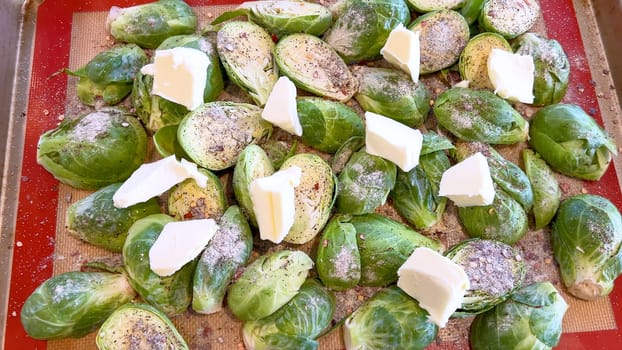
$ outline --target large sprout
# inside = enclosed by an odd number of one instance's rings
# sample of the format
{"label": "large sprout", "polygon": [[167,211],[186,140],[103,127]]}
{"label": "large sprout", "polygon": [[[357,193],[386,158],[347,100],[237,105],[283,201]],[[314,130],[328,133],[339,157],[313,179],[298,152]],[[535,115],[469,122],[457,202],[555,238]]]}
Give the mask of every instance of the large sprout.
{"label": "large sprout", "polygon": [[318,275],[322,282],[328,287],[335,290],[344,290],[358,285],[361,275],[361,260],[356,237],[356,228],[349,222],[349,216],[336,215],[330,220],[323,231],[317,250],[316,267]]}
{"label": "large sprout", "polygon": [[561,190],[558,182],[549,166],[542,160],[538,154],[529,149],[523,149],[521,152],[526,174],[529,179],[533,193],[534,202],[533,207],[533,213],[535,221],[535,229],[539,229],[548,225],[555,215],[559,207],[561,195]]}

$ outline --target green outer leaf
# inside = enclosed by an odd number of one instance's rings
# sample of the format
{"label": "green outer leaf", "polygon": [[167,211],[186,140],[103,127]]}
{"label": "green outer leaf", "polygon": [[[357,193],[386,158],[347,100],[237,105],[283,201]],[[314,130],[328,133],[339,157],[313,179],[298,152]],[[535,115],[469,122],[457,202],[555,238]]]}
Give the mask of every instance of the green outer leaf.
{"label": "green outer leaf", "polygon": [[41,284],[26,300],[21,310],[20,317],[24,329],[29,336],[36,339],[55,339],[71,337],[82,337],[98,328],[115,309],[124,304],[129,302],[135,297],[135,293],[128,283],[126,275],[106,272],[67,272],[52,277]]}
{"label": "green outer leaf", "polygon": [[426,348],[436,337],[439,328],[427,319],[428,313],[420,307],[417,301],[406,294],[397,287],[393,286],[380,291],[362,305],[346,319],[344,326],[344,339],[347,349],[385,349],[389,350],[410,349],[414,350]]}
{"label": "green outer leaf", "polygon": [[479,17],[483,5],[486,0],[465,0],[463,6],[460,11],[460,12],[465,19],[469,25],[473,24]]}
{"label": "green outer leaf", "polygon": [[353,154],[360,149],[365,145],[365,138],[361,136],[353,136],[344,142],[335,153],[332,160],[331,168],[335,174],[339,174],[343,169]]}
{"label": "green outer leaf", "polygon": [[355,111],[343,104],[338,102],[315,97],[303,97],[297,99],[297,110],[299,119],[303,130],[302,139],[303,143],[320,151],[328,153],[333,153],[337,151],[339,147],[351,137],[364,135],[364,125],[362,120]]}
{"label": "green outer leaf", "polygon": [[569,176],[587,180],[599,180],[609,166],[612,156],[618,153],[614,142],[593,119],[578,106],[569,104],[554,104],[541,109],[532,116],[529,134],[529,143],[551,167],[554,170]]}
{"label": "green outer leaf", "polygon": [[270,160],[264,150],[260,147],[256,145],[249,145],[241,152],[239,157],[233,170],[232,186],[234,191],[235,197],[243,212],[248,218],[251,225],[257,227],[257,222],[250,194],[250,185],[255,179],[272,175],[275,171]]}
{"label": "green outer leaf", "polygon": [[286,160],[297,154],[298,144],[298,140],[294,139],[289,143],[285,141],[280,141],[275,138],[271,138],[263,142],[261,146],[264,151],[275,169],[279,169]]}
{"label": "green outer leaf", "polygon": [[296,33],[307,33],[315,36],[319,36],[327,30],[332,23],[332,15],[328,8],[316,3],[296,1],[256,1],[244,3],[240,6],[248,8],[247,15],[249,20],[260,25],[265,28],[270,32],[280,36]]}
{"label": "green outer leaf", "polygon": [[215,25],[220,24],[233,19],[240,16],[245,16],[249,13],[249,9],[247,8],[243,8],[239,7],[237,8],[229,11],[225,11],[210,23],[210,24],[214,26]]}
{"label": "green outer leaf", "polygon": [[314,263],[303,251],[295,251],[284,250],[261,256],[251,263],[240,277],[230,286],[227,296],[227,303],[231,311],[238,319],[246,321],[259,319],[269,316],[291,300],[298,292]]}
{"label": "green outer leaf", "polygon": [[152,214],[161,213],[161,207],[155,198],[126,208],[115,208],[111,199],[122,183],[117,183],[102,188],[86,197],[74,203],[67,208],[66,219],[68,233],[91,244],[116,252],[121,252],[124,243],[129,229],[136,220]]}
{"label": "green outer leaf", "polygon": [[168,214],[174,217],[178,220],[186,220],[211,218],[218,220],[223,214],[227,208],[227,201],[220,179],[214,174],[208,170],[201,168],[197,170],[208,178],[204,188],[199,186],[195,179],[189,178],[174,186],[169,190],[167,202],[168,206]]}
{"label": "green outer leaf", "polygon": [[356,230],[352,224],[348,222],[349,217],[338,215],[332,217],[324,229],[317,248],[316,267],[319,277],[326,286],[334,290],[344,290],[358,285],[361,274],[361,266],[360,255],[357,244],[356,234]]}
{"label": "green outer leaf", "polygon": [[438,134],[432,131],[423,133],[423,137],[422,146],[420,153],[421,156],[429,154],[434,152],[446,150],[454,150],[455,147],[450,140],[446,137]]}
{"label": "green outer leaf", "polygon": [[244,265],[249,258],[252,250],[253,241],[251,230],[245,217],[237,206],[230,206],[219,221],[219,227],[216,233],[209,243],[199,259],[194,275],[193,284],[192,310],[201,313],[213,313],[221,310],[226,290],[229,284],[238,268]]}
{"label": "green outer leaf", "polygon": [[435,102],[433,110],[440,124],[456,136],[466,141],[479,141],[494,144],[512,144],[528,140],[528,123],[508,102],[488,91],[479,91],[463,88],[454,87],[442,93]]}
{"label": "green outer leaf", "polygon": [[558,182],[553,173],[545,161],[540,158],[540,155],[529,149],[523,149],[521,154],[525,168],[525,172],[530,181],[533,192],[534,200],[533,212],[535,219],[535,229],[540,229],[548,225],[555,215],[560,204],[561,192]]}
{"label": "green outer leaf", "polygon": [[398,222],[378,214],[363,214],[365,215],[352,216],[349,222],[355,227],[357,234],[357,239],[361,260],[361,276],[360,285],[371,286],[384,286],[397,281],[397,270],[407,259],[417,247],[426,247],[441,252],[442,244],[425,236]]}
{"label": "green outer leaf", "polygon": [[[126,350],[135,349],[135,347],[143,348],[161,346],[167,349],[174,350],[188,350],[190,349],[181,335],[167,316],[157,309],[147,304],[139,303],[128,303],[115,310],[102,326],[97,334],[96,341],[98,349],[103,350]],[[136,344],[140,341],[140,345]]]}
{"label": "green outer leaf", "polygon": [[336,200],[337,212],[348,214],[361,214],[374,212],[375,209],[385,203],[389,193],[395,185],[397,168],[394,163],[377,156],[371,155],[362,150],[354,153],[340,174],[338,180],[339,188]]}
{"label": "green outer leaf", "polygon": [[184,158],[188,160],[192,160],[186,153],[181,146],[177,140],[178,125],[168,125],[160,128],[153,134],[152,138],[156,149],[159,154],[164,158],[169,156],[174,155],[179,159]]}
{"label": "green outer leaf", "polygon": [[175,220],[166,214],[155,214],[136,221],[130,228],[123,250],[123,259],[128,275],[130,284],[145,301],[156,307],[169,316],[180,314],[186,311],[191,302],[192,292],[192,277],[196,264],[196,260],[185,265],[171,276],[162,277],[151,271],[149,260],[149,251],[166,224]]}

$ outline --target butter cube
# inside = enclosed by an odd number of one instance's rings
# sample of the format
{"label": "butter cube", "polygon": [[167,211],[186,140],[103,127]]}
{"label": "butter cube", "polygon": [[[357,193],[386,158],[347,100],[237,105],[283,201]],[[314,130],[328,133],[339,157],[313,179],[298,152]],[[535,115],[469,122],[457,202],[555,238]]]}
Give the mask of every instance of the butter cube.
{"label": "butter cube", "polygon": [[502,98],[525,103],[533,103],[534,97],[533,93],[535,68],[533,58],[529,55],[514,54],[505,50],[499,49],[492,49],[488,57],[487,64],[489,77],[495,89],[494,92]]}
{"label": "butter cube", "polygon": [[486,157],[479,152],[450,167],[444,172],[441,178],[439,189],[439,196],[447,197],[453,201],[455,205],[460,207],[473,206],[483,206],[492,204],[495,194],[495,189]]}
{"label": "butter cube", "polygon": [[380,52],[384,59],[391,64],[409,74],[413,82],[418,82],[420,67],[420,31],[414,32],[406,28],[400,23],[397,27],[392,30],[389,35],[385,44]]}
{"label": "butter cube", "polygon": [[301,136],[303,131],[298,117],[296,99],[296,88],[293,82],[285,76],[281,76],[277,81],[273,87],[262,112],[262,118],[267,121],[292,134],[297,136]]}

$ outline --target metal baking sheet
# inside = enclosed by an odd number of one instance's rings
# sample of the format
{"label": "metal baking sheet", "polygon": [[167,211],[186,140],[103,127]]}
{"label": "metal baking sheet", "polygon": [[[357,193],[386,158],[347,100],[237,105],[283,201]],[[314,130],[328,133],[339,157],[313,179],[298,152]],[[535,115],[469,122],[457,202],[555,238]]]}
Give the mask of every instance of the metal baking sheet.
{"label": "metal baking sheet", "polygon": [[[106,254],[66,237],[61,226],[66,205],[87,194],[59,184],[35,162],[36,144],[41,133],[55,126],[63,115],[78,108],[71,97],[73,92],[73,80],[58,72],[65,67],[75,67],[86,62],[97,50],[110,45],[112,41],[104,32],[102,21],[111,5],[127,6],[138,2],[126,0],[96,0],[86,1],[36,0],[28,1],[8,0],[0,4],[0,27],[6,35],[2,36],[0,56],[0,83],[4,90],[0,98],[0,139],[2,182],[0,193],[0,327],[0,344],[7,349],[95,349],[93,335],[80,339],[52,341],[36,341],[26,336],[19,320],[20,307],[29,294],[42,282],[53,274],[76,268],[85,258]],[[565,101],[579,105],[603,124],[618,145],[622,145],[619,91],[622,68],[619,63],[620,47],[614,35],[622,32],[620,1],[594,0],[550,0],[541,2],[543,17],[536,29],[561,42],[571,61],[571,82]],[[622,279],[618,279],[613,294],[594,302],[583,302],[568,296],[570,308],[564,320],[564,332],[558,349],[607,349],[622,348]],[[235,349],[241,345],[240,323],[227,312],[206,316],[201,316],[189,312],[173,319],[193,349]],[[601,181],[580,183],[566,190],[567,194],[585,192],[603,195],[622,208],[620,159],[616,159]],[[437,342],[431,345],[430,349],[465,349],[469,346],[465,339],[469,320],[456,320],[452,326],[441,331]],[[188,2],[197,8],[202,24],[206,24],[232,0],[201,1],[195,0]],[[336,331],[321,340],[321,349],[342,349],[341,331]],[[357,301],[364,291],[353,290],[346,297]],[[533,256],[534,263],[553,264],[550,260]],[[546,232],[541,232],[540,242],[545,239]],[[558,279],[555,284],[561,289]]]}

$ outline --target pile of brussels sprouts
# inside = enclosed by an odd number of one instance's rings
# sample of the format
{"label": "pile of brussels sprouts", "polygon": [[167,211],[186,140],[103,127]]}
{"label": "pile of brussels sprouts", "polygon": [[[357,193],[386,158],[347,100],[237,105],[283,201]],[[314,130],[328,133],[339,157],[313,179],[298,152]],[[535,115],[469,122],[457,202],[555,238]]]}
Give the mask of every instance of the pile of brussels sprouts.
{"label": "pile of brussels sprouts", "polygon": [[[416,247],[428,247],[446,255],[466,271],[471,286],[454,317],[475,317],[470,330],[471,349],[553,348],[559,340],[566,304],[552,283],[526,281],[526,265],[516,244],[530,231],[550,227],[550,239],[566,292],[588,301],[608,294],[622,269],[622,221],[617,208],[604,197],[587,194],[563,196],[557,179],[568,177],[597,181],[607,169],[617,147],[592,117],[577,106],[561,103],[568,85],[569,63],[558,41],[527,32],[541,13],[537,3],[514,0],[340,0],[329,8],[319,4],[285,1],[248,2],[216,19],[199,35],[195,12],[181,0],[162,0],[125,9],[113,8],[106,25],[118,44],[97,55],[85,66],[67,73],[76,76],[79,101],[96,108],[90,113],[69,117],[39,138],[37,161],[60,181],[78,189],[96,190],[72,204],[66,212],[67,232],[84,241],[122,255],[122,267],[90,262],[86,271],[57,274],[37,288],[22,307],[21,319],[27,334],[36,339],[78,338],[98,329],[97,346],[101,349],[157,348],[188,349],[188,345],[169,319],[192,309],[197,313],[217,313],[225,307],[244,324],[241,331],[247,349],[318,349],[320,337],[342,326],[346,349],[423,349],[436,339],[438,330],[417,302],[395,286],[397,271]],[[186,47],[203,51],[210,60],[202,107],[192,110],[151,93],[154,77],[140,72],[155,50]],[[451,165],[479,152],[487,158],[496,193],[493,204],[455,209],[467,240],[446,248],[434,232],[442,232],[446,209],[454,205],[438,195],[441,176]],[[160,158],[172,155],[197,163],[209,182],[204,189],[189,178],[158,198],[123,209],[115,208],[111,198],[122,182],[147,160],[150,137]],[[295,219],[283,245],[259,242],[256,218],[249,193],[251,181],[294,166],[302,170],[301,184],[296,188]],[[169,277],[161,277],[150,270],[148,252],[167,222],[211,217],[219,222],[219,230],[200,256]],[[534,105],[543,107],[526,120],[513,103],[495,95],[479,69],[492,46],[532,56],[535,64]],[[378,113],[425,132],[418,166],[406,173],[387,160],[365,152],[363,110]],[[304,135],[296,138],[261,119],[261,111],[277,78],[285,74],[298,88],[297,110]],[[391,30],[400,24],[421,32],[422,80],[413,83],[409,75],[381,60],[380,52]],[[378,292],[343,319],[335,319],[336,295],[359,286],[376,287]],[[521,162],[509,161],[493,146],[514,145],[521,150]],[[453,86],[459,73],[482,85],[471,88]],[[519,5],[522,16],[509,15]],[[442,93],[427,86],[443,86]]]}

